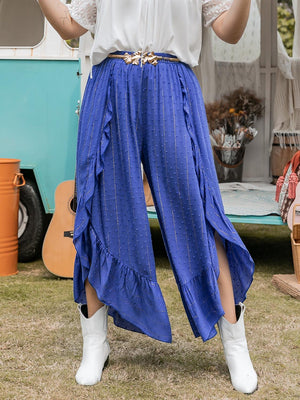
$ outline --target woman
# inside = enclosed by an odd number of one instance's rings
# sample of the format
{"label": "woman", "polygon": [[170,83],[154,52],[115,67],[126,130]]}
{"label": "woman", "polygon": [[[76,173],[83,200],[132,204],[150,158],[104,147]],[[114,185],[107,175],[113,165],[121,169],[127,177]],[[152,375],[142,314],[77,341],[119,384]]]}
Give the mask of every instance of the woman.
{"label": "woman", "polygon": [[251,283],[254,269],[253,260],[224,212],[213,162],[205,113],[200,87],[190,67],[197,64],[201,48],[202,16],[206,26],[211,25],[218,36],[226,42],[235,43],[240,39],[247,22],[251,0],[75,0],[67,7],[58,0],[39,0],[40,6],[50,22],[65,40],[80,36],[89,30],[95,35],[91,56],[93,68],[87,83],[80,116],[77,156],[77,175],[78,201],[74,234],[74,242],[77,252],[74,274],[74,297],[79,306],[83,338],[83,358],[75,379],[79,384],[92,385],[99,381],[110,351],[106,336],[108,312],[113,317],[116,325],[167,342],[171,342],[171,331],[166,308],[157,282],[140,167],[142,162],[151,188],[167,252],[193,332],[205,341],[217,334],[214,324],[218,324],[233,387],[240,392],[251,393],[257,389],[257,377],[248,354],[243,318],[245,307],[242,302]]}

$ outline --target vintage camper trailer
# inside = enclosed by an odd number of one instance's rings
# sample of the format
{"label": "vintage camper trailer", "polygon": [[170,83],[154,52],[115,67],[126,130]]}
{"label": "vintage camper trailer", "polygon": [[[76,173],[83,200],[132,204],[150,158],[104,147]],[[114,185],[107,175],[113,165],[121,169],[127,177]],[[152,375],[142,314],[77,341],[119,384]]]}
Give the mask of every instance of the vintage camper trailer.
{"label": "vintage camper trailer", "polygon": [[45,19],[36,0],[0,0],[0,80],[1,84],[0,111],[1,118],[0,131],[0,157],[21,159],[21,168],[26,180],[26,186],[21,190],[19,216],[19,258],[24,261],[33,258],[39,253],[45,232],[46,215],[54,212],[54,190],[60,182],[74,178],[78,118],[76,111],[79,106],[80,94],[80,63],[77,50],[70,47],[59,36]]}

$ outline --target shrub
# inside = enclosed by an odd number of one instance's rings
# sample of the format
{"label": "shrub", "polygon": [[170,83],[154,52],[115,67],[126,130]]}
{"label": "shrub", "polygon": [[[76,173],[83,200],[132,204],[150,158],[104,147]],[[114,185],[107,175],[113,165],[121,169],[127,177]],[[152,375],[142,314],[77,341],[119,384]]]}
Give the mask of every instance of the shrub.
{"label": "shrub", "polygon": [[295,23],[292,6],[292,0],[287,0],[278,2],[278,21],[277,26],[285,47],[289,56],[292,56],[294,35]]}

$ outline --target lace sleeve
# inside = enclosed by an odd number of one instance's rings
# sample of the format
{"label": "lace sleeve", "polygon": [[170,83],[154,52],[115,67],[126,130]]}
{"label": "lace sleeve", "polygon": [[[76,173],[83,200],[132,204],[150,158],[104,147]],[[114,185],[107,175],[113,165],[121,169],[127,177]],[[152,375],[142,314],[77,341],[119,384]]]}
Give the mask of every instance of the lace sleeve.
{"label": "lace sleeve", "polygon": [[220,16],[223,12],[228,10],[232,4],[232,0],[203,0],[202,9],[203,14],[204,18],[204,24],[206,27],[212,24],[216,18]]}
{"label": "lace sleeve", "polygon": [[67,5],[71,16],[78,24],[87,29],[93,33],[95,33],[95,26],[96,22],[97,12],[96,0],[72,0],[71,4]]}

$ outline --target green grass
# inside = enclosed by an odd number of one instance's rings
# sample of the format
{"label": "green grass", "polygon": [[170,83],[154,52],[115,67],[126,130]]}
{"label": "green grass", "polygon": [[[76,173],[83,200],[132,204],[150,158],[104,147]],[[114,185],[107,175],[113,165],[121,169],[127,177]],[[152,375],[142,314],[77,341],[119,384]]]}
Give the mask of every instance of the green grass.
{"label": "green grass", "polygon": [[[158,279],[166,301],[172,327],[173,343],[167,344],[156,341],[145,336],[116,328],[109,319],[109,339],[112,349],[109,367],[104,371],[102,381],[94,387],[81,387],[75,383],[74,376],[81,360],[81,337],[78,314],[72,298],[72,281],[54,277],[44,267],[41,260],[32,263],[18,264],[19,275],[0,278],[1,319],[0,324],[0,399],[34,399],[66,400],[97,399],[114,400],[157,399],[208,400],[245,399],[249,397],[238,393],[232,389],[223,356],[221,343],[218,336],[206,343],[194,338],[185,314],[172,272],[165,253],[157,223],[151,221]],[[236,225],[243,240],[249,249],[256,263],[256,273],[246,301],[247,308],[245,318],[248,342],[252,359],[259,376],[259,390],[249,398],[253,399],[300,399],[299,359],[300,355],[300,302],[280,292],[271,285],[272,275],[278,273],[293,273],[289,233],[287,227]]]}

